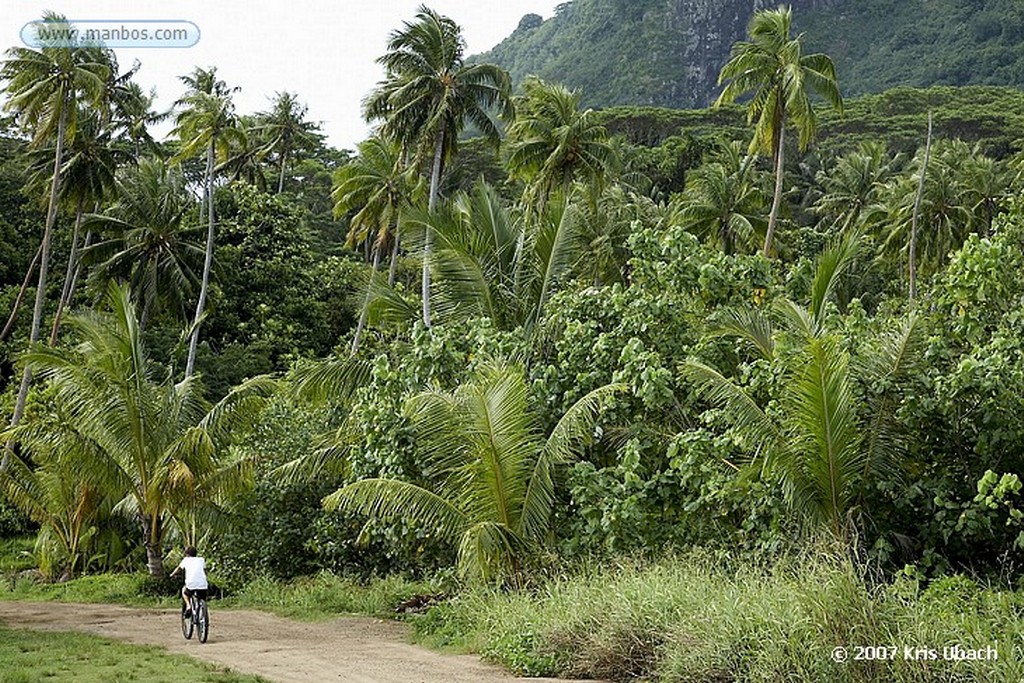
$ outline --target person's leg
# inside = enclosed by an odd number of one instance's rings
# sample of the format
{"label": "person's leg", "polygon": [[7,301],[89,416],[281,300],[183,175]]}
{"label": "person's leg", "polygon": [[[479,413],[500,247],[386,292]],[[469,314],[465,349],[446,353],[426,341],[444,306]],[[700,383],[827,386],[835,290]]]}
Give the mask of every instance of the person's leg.
{"label": "person's leg", "polygon": [[189,611],[189,593],[187,588],[183,586],[181,591],[182,603],[182,612],[187,618]]}

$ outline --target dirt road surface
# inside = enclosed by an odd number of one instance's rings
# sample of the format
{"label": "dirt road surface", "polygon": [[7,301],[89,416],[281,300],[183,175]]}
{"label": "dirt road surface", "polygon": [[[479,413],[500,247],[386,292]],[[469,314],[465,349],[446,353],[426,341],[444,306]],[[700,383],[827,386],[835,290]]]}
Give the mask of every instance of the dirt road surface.
{"label": "dirt road surface", "polygon": [[183,640],[178,610],[137,609],[118,606],[0,601],[0,622],[8,627],[58,631],[78,631],[133,643],[158,646],[227,667],[239,672],[257,674],[277,683],[509,683],[516,680],[551,683],[553,679],[517,679],[492,666],[484,664],[476,656],[439,654],[408,643],[408,628],[406,624],[363,618],[341,618],[315,623],[298,622],[259,612],[234,610],[212,610],[209,643]]}

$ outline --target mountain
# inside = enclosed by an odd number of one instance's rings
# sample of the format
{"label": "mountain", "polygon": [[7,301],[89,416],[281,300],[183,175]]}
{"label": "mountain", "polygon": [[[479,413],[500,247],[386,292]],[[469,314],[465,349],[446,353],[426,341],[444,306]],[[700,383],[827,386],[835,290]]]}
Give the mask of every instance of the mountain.
{"label": "mountain", "polygon": [[[534,13],[524,16],[517,29],[494,49],[476,59],[496,63],[509,70],[516,84],[529,73],[582,89],[586,105],[600,107],[627,104],[683,108],[708,106],[720,92],[716,80],[734,42],[743,38],[753,12],[779,5],[772,0],[576,0],[559,5],[554,16],[546,21]],[[1024,3],[1019,0],[792,0],[795,30],[804,33],[807,51],[828,53],[836,63],[841,86],[845,95],[879,92],[896,86],[967,85],[1024,85]]]}

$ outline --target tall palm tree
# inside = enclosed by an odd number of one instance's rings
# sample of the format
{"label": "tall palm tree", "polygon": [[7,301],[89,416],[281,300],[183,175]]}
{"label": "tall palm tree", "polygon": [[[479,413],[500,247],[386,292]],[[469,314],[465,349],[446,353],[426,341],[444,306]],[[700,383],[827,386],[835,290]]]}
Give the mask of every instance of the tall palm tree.
{"label": "tall palm tree", "polygon": [[[65,428],[88,446],[75,466],[121,500],[118,508],[134,513],[142,526],[149,574],[163,576],[163,539],[172,512],[184,512],[196,489],[218,483],[228,490],[242,486],[247,464],[224,454],[233,428],[242,428],[255,419],[274,383],[261,377],[239,386],[213,407],[206,403],[194,378],[187,378],[175,384],[170,374],[149,359],[135,313],[136,307],[125,287],[111,285],[106,298],[107,311],[90,311],[68,317],[79,343],[69,349],[42,349],[27,353],[24,360],[49,381]],[[51,448],[53,435],[30,422],[8,431],[7,435],[18,439],[30,453]]]}
{"label": "tall palm tree", "polygon": [[[55,344],[63,315],[73,296],[73,285],[79,264],[79,237],[86,207],[92,207],[111,195],[114,190],[117,167],[128,160],[129,151],[115,147],[110,129],[104,128],[99,111],[82,111],[78,115],[78,126],[64,153],[65,159],[61,170],[60,201],[74,216],[71,244],[63,286],[50,334],[50,345]],[[32,153],[28,188],[48,186],[52,183],[48,159],[52,158],[52,148],[43,148]]]}
{"label": "tall palm tree", "polygon": [[199,285],[204,249],[196,242],[199,238],[196,229],[184,224],[192,206],[184,178],[180,170],[158,159],[142,158],[136,168],[126,170],[119,180],[119,199],[102,214],[89,215],[87,225],[102,235],[101,239],[86,250],[85,257],[93,266],[91,281],[95,291],[104,292],[112,281],[126,282],[138,302],[140,326],[144,328],[150,316],[164,309],[169,309],[182,320],[187,320],[189,303]]}
{"label": "tall palm tree", "polygon": [[335,218],[342,218],[355,210],[349,221],[346,245],[352,247],[368,241],[372,242],[372,267],[371,278],[350,351],[354,355],[358,349],[366,322],[376,274],[383,250],[391,245],[391,260],[388,283],[393,286],[396,257],[399,243],[398,230],[400,211],[416,193],[416,188],[410,176],[410,171],[403,166],[404,157],[398,144],[375,136],[359,144],[357,157],[338,169],[334,174],[332,195]]}
{"label": "tall palm tree", "polygon": [[706,163],[688,174],[685,190],[674,204],[671,218],[688,230],[718,244],[725,253],[730,254],[737,249],[747,249],[764,229],[763,212],[766,200],[754,176],[754,157],[742,154],[739,143],[734,142],[726,147],[719,159]]}
{"label": "tall palm tree", "polygon": [[[460,133],[469,121],[481,135],[496,144],[500,138],[499,131],[488,111],[495,108],[503,115],[510,116],[512,111],[509,76],[504,70],[492,64],[466,64],[464,60],[465,44],[460,27],[449,18],[421,5],[414,20],[390,36],[387,53],[377,60],[386,70],[386,77],[364,103],[364,115],[368,122],[380,122],[379,132],[384,138],[397,141],[404,149],[412,151],[416,165],[430,164],[428,210],[434,212],[445,163],[456,153]],[[424,244],[422,284],[422,312],[424,325],[431,326],[430,295],[430,261],[433,235],[428,230]]]}
{"label": "tall palm tree", "polygon": [[193,74],[180,78],[190,89],[177,104],[185,108],[177,117],[175,132],[182,144],[177,157],[180,161],[205,151],[206,161],[204,196],[208,220],[205,256],[200,292],[192,323],[185,372],[186,377],[192,377],[201,324],[204,316],[214,249],[215,220],[214,207],[214,188],[215,162],[218,156],[226,157],[231,144],[241,141],[242,134],[238,127],[231,96],[234,91],[216,77],[216,68],[205,70],[196,68]]}
{"label": "tall palm tree", "polygon": [[417,441],[430,478],[421,485],[393,479],[366,479],[354,482],[324,499],[327,509],[342,509],[388,520],[409,519],[458,548],[458,568],[462,575],[486,580],[516,579],[526,563],[550,538],[556,488],[561,468],[575,460],[589,441],[603,400],[622,386],[609,384],[586,395],[565,412],[549,435],[540,431],[537,417],[528,403],[529,389],[521,368],[496,365],[480,369],[472,379],[452,392],[428,391],[410,399],[406,405],[417,432]]}
{"label": "tall palm tree", "polygon": [[[54,145],[53,168],[47,215],[41,244],[39,274],[29,343],[39,340],[48,272],[51,240],[58,208],[65,143],[74,136],[78,123],[78,103],[99,103],[103,97],[105,84],[110,74],[109,61],[101,49],[65,44],[47,45],[39,49],[15,47],[7,51],[7,58],[0,67],[0,80],[6,81],[5,93],[8,97],[3,109],[13,112],[22,128],[31,135],[30,147],[38,148],[52,141]],[[32,374],[27,365],[23,372],[11,422],[12,426],[17,425],[23,415]],[[64,17],[48,11],[43,17],[46,22],[68,25]],[[0,470],[5,468],[11,452],[11,443],[7,442]]]}
{"label": "tall palm tree", "polygon": [[802,34],[791,37],[792,11],[788,6],[773,10],[762,10],[755,13],[748,28],[750,41],[740,41],[733,45],[730,58],[720,72],[719,83],[729,81],[716,102],[716,106],[733,102],[747,93],[754,93],[747,104],[748,122],[754,124],[754,134],[750,147],[751,153],[764,152],[771,154],[775,171],[775,191],[767,227],[763,252],[767,258],[770,254],[782,196],[784,157],[784,135],[787,122],[791,122],[797,130],[800,149],[805,149],[813,137],[816,129],[816,117],[809,97],[813,91],[841,113],[843,104],[833,62],[824,54],[803,55]]}
{"label": "tall palm tree", "polygon": [[320,139],[319,124],[305,120],[308,108],[299,102],[296,95],[288,92],[277,92],[273,101],[271,111],[257,113],[257,130],[264,141],[266,151],[274,153],[278,160],[279,169],[278,194],[283,191],[285,175],[288,163],[296,150],[304,146],[314,146]]}
{"label": "tall palm tree", "polygon": [[615,155],[607,131],[591,109],[579,111],[581,93],[556,83],[548,83],[536,77],[528,77],[522,84],[524,94],[515,101],[516,118],[508,130],[508,166],[512,175],[526,181],[532,199],[542,205],[555,190],[567,191],[574,181],[599,184],[609,175],[614,165]]}

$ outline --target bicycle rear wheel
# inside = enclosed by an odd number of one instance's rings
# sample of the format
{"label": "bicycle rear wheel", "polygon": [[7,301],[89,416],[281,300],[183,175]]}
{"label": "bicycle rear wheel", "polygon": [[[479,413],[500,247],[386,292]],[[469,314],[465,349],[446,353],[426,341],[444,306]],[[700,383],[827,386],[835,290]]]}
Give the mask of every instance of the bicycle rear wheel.
{"label": "bicycle rear wheel", "polygon": [[[181,615],[181,625],[183,637],[187,640],[192,638],[194,626],[194,618],[191,614],[186,617],[186,613],[183,608]],[[193,601],[189,600],[191,604]]]}
{"label": "bicycle rear wheel", "polygon": [[195,618],[198,629],[198,638],[200,643],[206,643],[209,632],[209,620],[208,609],[206,600],[200,599],[197,603]]}

